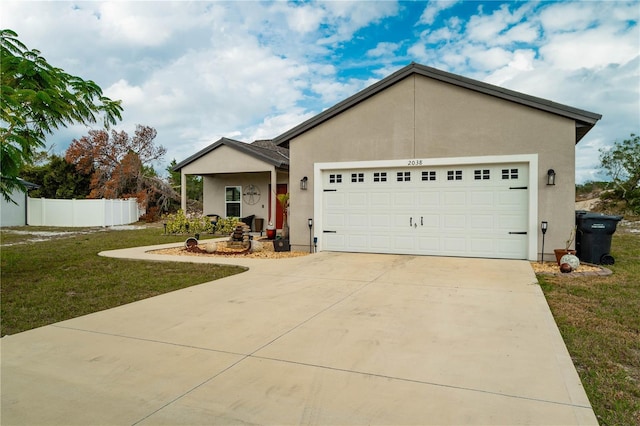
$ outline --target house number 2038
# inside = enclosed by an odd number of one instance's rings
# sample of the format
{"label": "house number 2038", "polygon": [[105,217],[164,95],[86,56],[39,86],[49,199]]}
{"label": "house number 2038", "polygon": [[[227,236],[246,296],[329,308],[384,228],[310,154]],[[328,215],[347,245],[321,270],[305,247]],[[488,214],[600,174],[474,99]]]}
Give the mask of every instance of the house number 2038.
{"label": "house number 2038", "polygon": [[421,160],[408,160],[407,166],[419,166],[423,164],[423,161]]}

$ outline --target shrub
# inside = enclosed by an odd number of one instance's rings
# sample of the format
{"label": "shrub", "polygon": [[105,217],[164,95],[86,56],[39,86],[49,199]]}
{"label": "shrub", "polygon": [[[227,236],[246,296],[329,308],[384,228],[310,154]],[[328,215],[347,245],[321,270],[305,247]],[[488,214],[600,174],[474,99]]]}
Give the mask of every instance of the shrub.
{"label": "shrub", "polygon": [[225,218],[219,218],[215,228],[215,233],[219,233],[225,235],[231,234],[239,220],[238,218],[234,217],[229,217]]}
{"label": "shrub", "polygon": [[187,217],[181,208],[177,213],[164,216],[164,220],[166,224],[166,229],[167,233],[171,234],[200,233],[211,232],[213,228],[208,217],[206,216],[199,216]]}

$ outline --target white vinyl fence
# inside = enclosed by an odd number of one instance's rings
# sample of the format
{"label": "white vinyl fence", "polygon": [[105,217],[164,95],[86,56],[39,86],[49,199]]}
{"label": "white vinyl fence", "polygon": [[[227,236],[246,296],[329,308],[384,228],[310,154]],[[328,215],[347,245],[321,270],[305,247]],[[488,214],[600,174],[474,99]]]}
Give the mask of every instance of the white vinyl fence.
{"label": "white vinyl fence", "polygon": [[130,224],[136,222],[144,212],[140,210],[136,199],[95,199],[71,200],[36,198],[27,198],[27,224],[33,226],[87,227],[94,226],[109,226]]}

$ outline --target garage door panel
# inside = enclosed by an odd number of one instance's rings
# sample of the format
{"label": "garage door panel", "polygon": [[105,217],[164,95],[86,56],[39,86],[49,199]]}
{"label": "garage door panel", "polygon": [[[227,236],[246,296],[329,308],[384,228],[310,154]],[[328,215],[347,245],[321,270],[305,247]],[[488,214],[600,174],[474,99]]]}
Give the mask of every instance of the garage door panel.
{"label": "garage door panel", "polygon": [[418,206],[423,207],[429,207],[436,208],[441,205],[440,199],[440,195],[439,191],[435,190],[432,188],[420,188],[417,194]]}
{"label": "garage door panel", "polygon": [[386,214],[372,214],[368,217],[370,217],[369,225],[373,228],[387,228],[391,225],[392,221],[390,215]]}
{"label": "garage door panel", "polygon": [[432,253],[438,253],[440,248],[440,238],[436,236],[419,236],[418,239],[418,248],[421,252]]}
{"label": "garage door panel", "polygon": [[364,192],[358,192],[354,193],[350,193],[348,196],[348,203],[347,207],[350,209],[366,209],[368,206],[368,194]]}
{"label": "garage door panel", "polygon": [[467,200],[467,191],[443,191],[443,204],[448,208],[452,207],[457,206],[465,207]]}
{"label": "garage door panel", "polygon": [[394,237],[392,237],[394,252],[404,252],[416,249],[415,248],[415,235],[397,235]]}
{"label": "garage door panel", "polygon": [[335,250],[339,251],[344,250],[345,246],[345,236],[335,233],[327,233],[323,235],[325,245],[328,250]]}
{"label": "garage door panel", "polygon": [[496,228],[499,230],[516,231],[525,231],[527,227],[527,224],[523,217],[515,214],[498,214],[497,217],[497,224]]}
{"label": "garage door panel", "polygon": [[465,214],[452,214],[444,216],[444,222],[443,231],[465,231],[467,224],[467,218]]}
{"label": "garage door panel", "polygon": [[[345,204],[345,194],[342,192],[333,191],[331,192],[324,192],[324,205],[325,209],[344,208]],[[331,211],[330,209],[325,211]]]}
{"label": "garage door panel", "polygon": [[414,193],[410,192],[398,192],[393,195],[393,206],[389,206],[394,208],[403,207],[413,207],[415,198]]}
{"label": "garage door panel", "polygon": [[526,257],[526,253],[523,247],[525,247],[526,237],[523,235],[512,235],[511,238],[500,239],[496,240],[497,252],[501,257],[508,258],[521,259]]}
{"label": "garage door panel", "polygon": [[366,235],[365,235],[352,234],[348,236],[348,245],[353,249],[358,250],[362,250],[367,249],[368,243],[368,239]]}
{"label": "garage door panel", "polygon": [[325,225],[329,228],[343,228],[345,225],[345,214],[337,213],[330,213],[325,216]]}
{"label": "garage door panel", "polygon": [[444,252],[449,255],[453,255],[466,252],[466,239],[463,235],[459,237],[443,237],[443,248]]}
{"label": "garage door panel", "polygon": [[495,226],[494,223],[494,215],[484,215],[476,214],[471,216],[470,225],[471,229],[486,232],[492,232]]}
{"label": "garage door panel", "polygon": [[370,240],[370,246],[374,252],[379,251],[388,250],[389,247],[391,247],[391,237],[387,235],[371,235]]}
{"label": "garage door panel", "polygon": [[494,199],[494,191],[476,191],[471,192],[470,199],[470,206],[473,207],[479,208],[483,207],[488,208],[492,208],[495,202]]}
{"label": "garage door panel", "polygon": [[439,229],[441,221],[440,220],[441,216],[436,214],[425,214],[420,216],[420,226],[426,229],[435,230]]}
{"label": "garage door panel", "polygon": [[500,192],[496,195],[498,195],[496,205],[497,208],[504,207],[510,208],[519,206],[526,202],[528,197],[527,191],[523,190],[509,190],[507,191]]}
{"label": "garage door panel", "polygon": [[[329,175],[335,175],[331,190],[323,193],[323,230],[336,233],[322,233],[323,249],[339,251],[351,251],[480,257],[490,257],[523,259],[527,257],[528,236],[508,233],[528,231],[528,172],[526,164],[492,164],[487,165],[438,166],[407,168],[392,168],[349,170],[326,172],[323,181],[330,182]],[[342,181],[336,182],[339,175],[343,177]]]}
{"label": "garage door panel", "polygon": [[494,239],[490,238],[470,238],[469,245],[469,249],[472,253],[476,255],[481,256],[494,252]]}

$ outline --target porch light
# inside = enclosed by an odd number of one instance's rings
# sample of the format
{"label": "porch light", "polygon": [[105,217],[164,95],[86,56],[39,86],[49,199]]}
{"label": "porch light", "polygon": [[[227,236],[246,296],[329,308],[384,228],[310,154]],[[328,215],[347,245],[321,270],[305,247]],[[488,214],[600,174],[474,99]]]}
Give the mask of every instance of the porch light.
{"label": "porch light", "polygon": [[309,177],[305,176],[300,180],[300,189],[303,190],[307,190],[307,186],[308,178]]}
{"label": "porch light", "polygon": [[556,172],[552,169],[549,169],[547,173],[547,185],[555,185]]}

